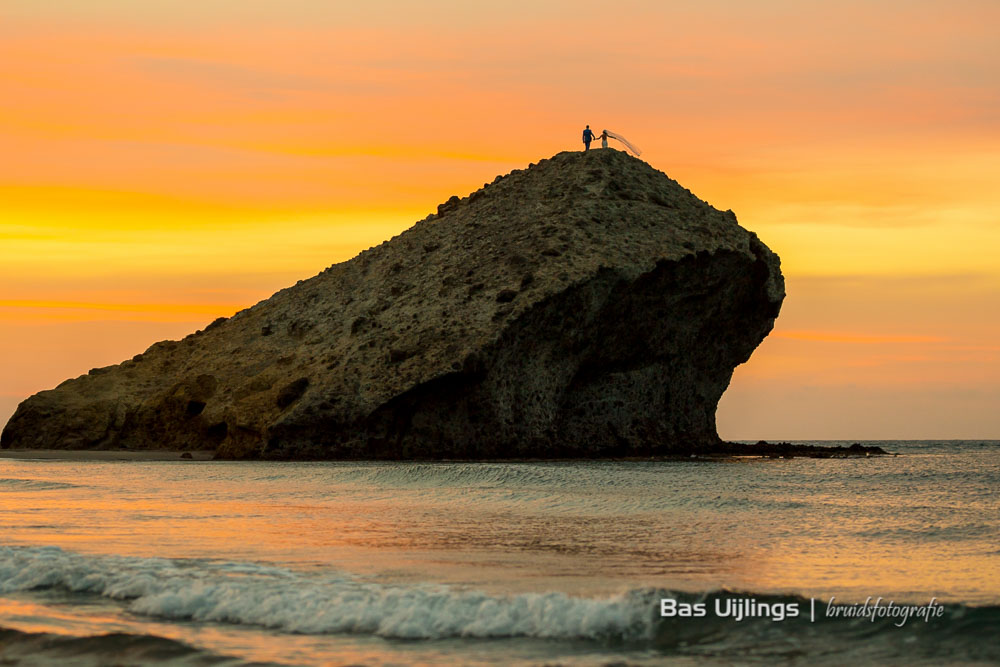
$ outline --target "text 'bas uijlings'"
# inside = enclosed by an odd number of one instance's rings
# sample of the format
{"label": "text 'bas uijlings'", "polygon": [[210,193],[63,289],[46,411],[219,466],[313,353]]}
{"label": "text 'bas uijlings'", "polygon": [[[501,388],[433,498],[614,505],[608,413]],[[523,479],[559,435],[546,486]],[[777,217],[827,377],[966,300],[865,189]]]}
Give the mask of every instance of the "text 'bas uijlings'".
{"label": "text 'bas uijlings'", "polygon": [[[782,621],[786,618],[796,617],[800,615],[799,604],[795,602],[779,603],[763,603],[750,598],[718,598],[714,600],[713,611],[716,616],[722,618],[730,618],[735,621],[741,621],[748,618],[768,618],[773,621]],[[691,603],[680,602],[675,599],[665,598],[660,600],[660,616],[665,617],[704,617],[708,614],[707,602]]]}

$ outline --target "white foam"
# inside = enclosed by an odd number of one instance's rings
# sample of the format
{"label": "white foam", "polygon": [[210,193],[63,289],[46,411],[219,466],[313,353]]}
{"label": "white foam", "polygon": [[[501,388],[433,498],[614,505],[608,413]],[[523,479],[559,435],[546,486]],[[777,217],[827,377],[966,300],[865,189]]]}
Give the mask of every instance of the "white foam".
{"label": "white foam", "polygon": [[55,548],[0,547],[0,593],[47,588],[58,588],[123,600],[131,612],[162,618],[247,624],[302,634],[357,633],[407,639],[531,637],[561,639],[581,638],[638,640],[651,638],[656,618],[653,596],[638,592],[602,599],[577,598],[558,593],[495,596],[438,585],[395,586],[367,582],[343,575],[308,575],[279,568],[248,564],[82,555]]}

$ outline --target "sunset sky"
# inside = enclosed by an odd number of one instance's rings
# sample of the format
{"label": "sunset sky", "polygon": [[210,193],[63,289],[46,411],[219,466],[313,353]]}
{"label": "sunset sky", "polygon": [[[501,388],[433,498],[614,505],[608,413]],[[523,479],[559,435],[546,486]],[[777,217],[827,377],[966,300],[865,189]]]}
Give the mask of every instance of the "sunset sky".
{"label": "sunset sky", "polygon": [[0,425],[26,396],[90,369],[127,359],[158,339],[180,337],[400,232],[453,194],[464,195],[501,174],[564,150],[577,150],[583,124],[619,131],[643,149],[643,158],[719,209],[730,209],[781,256],[789,293],[774,332],[736,374],[718,412],[720,435],[735,439],[1000,438],[1000,4],[995,0],[840,0],[703,0],[598,2],[393,0],[2,0],[0,12]]}

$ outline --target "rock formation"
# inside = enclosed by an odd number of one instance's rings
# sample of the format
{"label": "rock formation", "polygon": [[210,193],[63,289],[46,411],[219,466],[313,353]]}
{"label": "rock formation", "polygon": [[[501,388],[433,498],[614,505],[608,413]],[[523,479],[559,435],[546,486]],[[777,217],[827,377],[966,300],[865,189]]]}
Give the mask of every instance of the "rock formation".
{"label": "rock formation", "polygon": [[716,210],[646,163],[613,149],[563,153],[503,176],[465,198],[454,197],[402,234],[179,341],[164,341],[118,365],[99,369],[28,398],[18,408],[0,438],[3,447],[36,448],[212,449],[222,458],[436,458],[595,457],[707,451],[720,444],[715,427],[715,408],[737,365],[746,361],[771,329],[785,293],[777,256],[737,222],[733,212]]}

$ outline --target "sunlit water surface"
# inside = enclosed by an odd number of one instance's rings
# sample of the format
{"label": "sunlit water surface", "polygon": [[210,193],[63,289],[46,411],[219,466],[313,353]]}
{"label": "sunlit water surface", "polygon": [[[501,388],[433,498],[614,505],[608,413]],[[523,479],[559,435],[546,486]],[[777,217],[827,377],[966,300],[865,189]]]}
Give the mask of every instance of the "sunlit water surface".
{"label": "sunlit water surface", "polygon": [[[951,660],[1000,660],[976,642],[1000,631],[1000,502],[1000,442],[880,443],[901,456],[860,459],[764,459],[567,463],[355,463],[99,462],[0,460],[0,627],[83,637],[118,632],[175,639],[203,651],[159,656],[160,661],[195,665],[215,654],[289,664],[545,663],[602,664],[620,660],[676,664],[747,661],[937,660],[946,650]],[[949,604],[947,617],[915,627],[795,622],[668,622],[658,617],[658,599],[683,591],[689,600],[720,589],[744,592],[763,600],[863,601],[869,596],[924,605],[932,598]],[[65,644],[60,651],[99,662],[102,655],[145,649],[115,643]],[[17,633],[7,638],[7,656],[58,661],[28,646],[31,638]]]}

